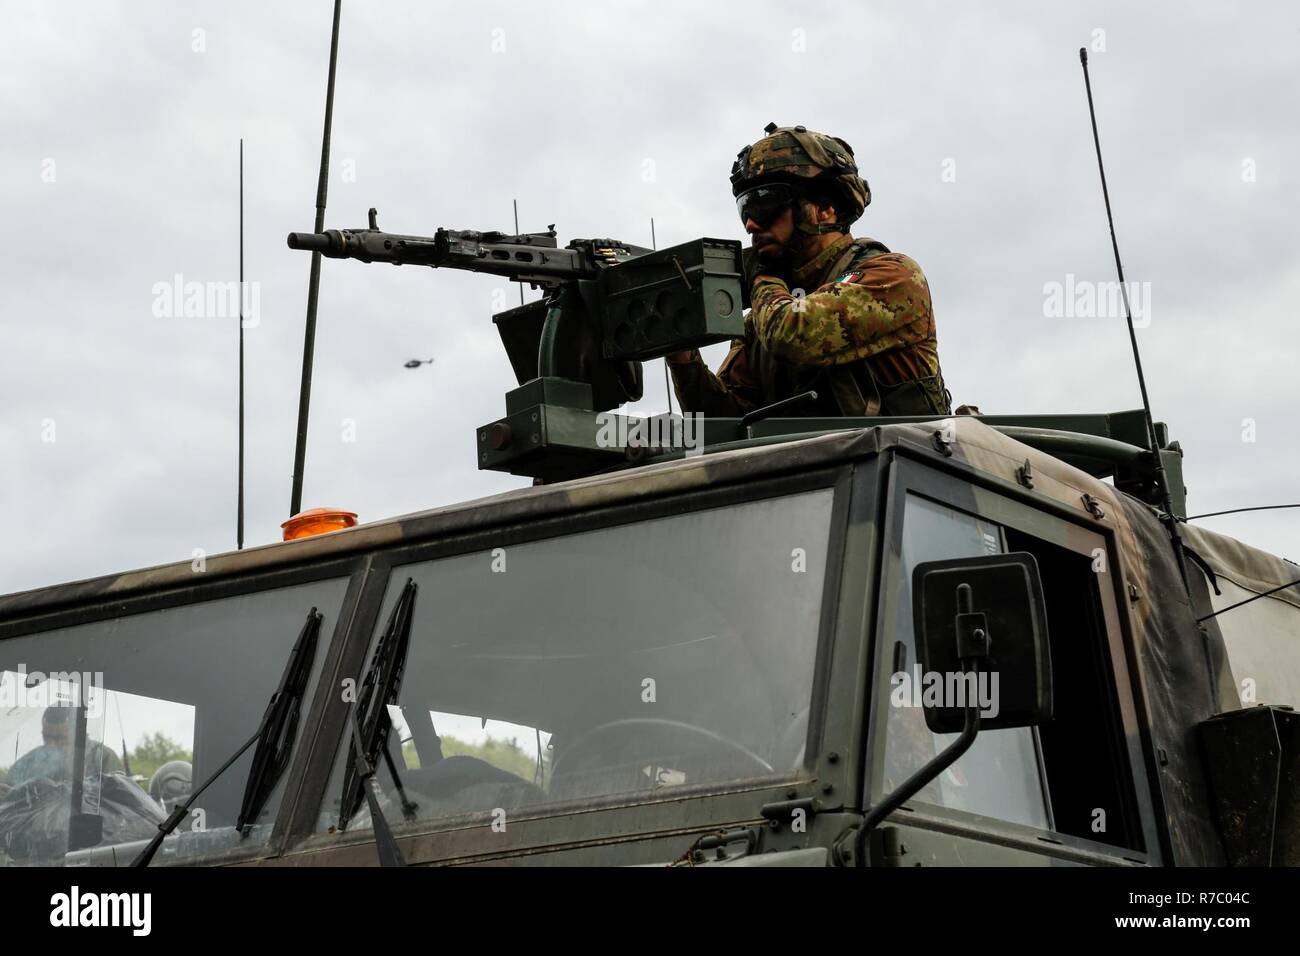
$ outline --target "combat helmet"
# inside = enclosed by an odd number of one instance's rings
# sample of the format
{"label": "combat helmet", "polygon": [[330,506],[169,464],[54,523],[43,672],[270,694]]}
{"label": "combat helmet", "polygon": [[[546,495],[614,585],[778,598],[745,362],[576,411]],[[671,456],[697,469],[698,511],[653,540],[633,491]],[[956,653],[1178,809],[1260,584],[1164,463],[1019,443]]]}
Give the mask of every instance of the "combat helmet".
{"label": "combat helmet", "polygon": [[169,812],[190,795],[192,784],[192,764],[184,760],[171,760],[158,767],[148,783],[148,794]]}
{"label": "combat helmet", "polygon": [[824,186],[834,199],[839,223],[820,226],[801,224],[800,228],[806,232],[842,231],[859,218],[871,200],[870,187],[858,172],[852,148],[844,139],[809,130],[805,126],[781,127],[769,122],[763,138],[741,150],[732,168],[730,179],[739,206],[743,207],[742,195],[763,187],[781,183],[806,187],[811,185]]}

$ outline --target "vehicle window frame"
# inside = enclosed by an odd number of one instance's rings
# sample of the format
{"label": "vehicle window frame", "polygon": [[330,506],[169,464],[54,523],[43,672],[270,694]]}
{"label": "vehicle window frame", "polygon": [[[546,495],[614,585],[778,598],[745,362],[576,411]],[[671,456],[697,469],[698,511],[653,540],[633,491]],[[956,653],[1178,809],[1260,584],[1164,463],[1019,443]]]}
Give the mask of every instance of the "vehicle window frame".
{"label": "vehicle window frame", "polygon": [[[824,489],[833,491],[804,767],[779,777],[685,787],[670,794],[645,794],[560,813],[547,806],[511,821],[509,841],[491,833],[483,821],[462,816],[422,819],[411,824],[391,819],[409,863],[495,858],[563,851],[573,827],[555,821],[582,815],[590,819],[580,842],[616,840],[630,842],[645,839],[644,830],[657,827],[652,818],[675,820],[682,833],[698,832],[710,826],[703,820],[686,821],[671,809],[687,797],[706,800],[725,818],[729,807],[746,807],[743,817],[754,818],[767,798],[755,797],[765,791],[781,794],[809,790],[816,779],[826,721],[831,652],[839,620],[838,607],[846,528],[852,494],[853,465],[844,464],[753,481],[709,486],[684,493],[618,501],[574,513],[563,513],[393,546],[373,553],[333,686],[346,675],[359,682],[378,628],[381,609],[393,568],[531,542],[549,540],[661,518]],[[336,693],[322,715],[301,794],[289,827],[287,852],[329,857],[329,863],[373,860],[374,837],[370,829],[349,834],[316,833],[320,810],[331,796],[327,791],[345,727],[347,707]],[[645,818],[642,827],[629,826],[631,813]]]}
{"label": "vehicle window frame", "polygon": [[[208,862],[248,862],[278,857],[284,850],[294,809],[300,797],[309,750],[315,745],[318,712],[327,691],[327,675],[337,670],[338,659],[351,627],[371,556],[365,553],[321,559],[311,563],[223,576],[211,581],[202,580],[202,572],[196,572],[194,583],[155,591],[77,601],[68,605],[0,622],[0,642],[71,627],[115,620],[125,620],[138,615],[178,607],[189,607],[328,580],[347,580],[338,613],[328,632],[321,632],[318,654],[320,662],[313,699],[305,701],[293,754],[285,775],[282,793],[267,841],[223,852],[216,856],[187,859],[185,865],[202,865]],[[294,635],[290,633],[286,647],[286,660]],[[249,735],[257,728],[255,723],[248,728]],[[260,711],[249,719],[261,720]],[[304,619],[309,608],[302,608]]]}
{"label": "vehicle window frame", "polygon": [[[889,817],[886,823],[938,827],[984,842],[995,842],[1041,854],[1079,859],[1105,857],[1121,863],[1159,865],[1164,856],[1144,742],[1148,736],[1140,715],[1130,656],[1131,636],[1119,602],[1122,585],[1115,532],[1110,523],[1077,519],[1051,500],[1032,496],[958,463],[937,464],[925,453],[900,447],[889,466],[880,505],[881,533],[873,634],[889,635],[898,609],[890,575],[898,573],[907,496],[917,495],[966,514],[1027,535],[1090,558],[1095,547],[1104,549],[1111,586],[1097,587],[1101,617],[1123,733],[1123,749],[1132,777],[1135,803],[1145,851],[1119,847],[1063,833],[912,800]],[[862,810],[881,800],[885,749],[885,725],[892,667],[892,640],[875,641],[865,761],[868,770],[863,791]],[[1045,785],[1038,733],[1034,733],[1038,778]],[[1061,543],[1068,528],[1071,543]]]}

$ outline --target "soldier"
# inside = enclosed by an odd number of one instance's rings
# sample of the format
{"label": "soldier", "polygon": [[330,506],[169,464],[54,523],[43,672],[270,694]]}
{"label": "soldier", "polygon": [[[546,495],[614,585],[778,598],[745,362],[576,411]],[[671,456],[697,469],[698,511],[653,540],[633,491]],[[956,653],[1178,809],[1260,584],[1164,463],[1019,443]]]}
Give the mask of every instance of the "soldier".
{"label": "soldier", "polygon": [[[41,724],[42,744],[17,759],[9,770],[1,796],[9,790],[30,780],[43,778],[53,781],[66,780],[70,775],[73,760],[72,707],[56,704],[43,711]],[[93,740],[87,740],[84,766],[86,775],[120,771],[122,767],[120,760],[112,750]]]}
{"label": "soldier", "polygon": [[781,128],[769,123],[765,137],[740,152],[730,175],[741,218],[752,239],[750,288],[751,310],[746,317],[744,337],[734,341],[716,376],[707,367],[697,349],[667,356],[682,409],[714,416],[736,416],[813,389],[819,398],[791,408],[789,415],[950,415],[950,397],[941,378],[929,287],[920,268],[910,257],[892,252],[874,239],[854,239],[847,230],[871,201],[869,186],[858,174],[851,147],[844,140],[798,127]]}

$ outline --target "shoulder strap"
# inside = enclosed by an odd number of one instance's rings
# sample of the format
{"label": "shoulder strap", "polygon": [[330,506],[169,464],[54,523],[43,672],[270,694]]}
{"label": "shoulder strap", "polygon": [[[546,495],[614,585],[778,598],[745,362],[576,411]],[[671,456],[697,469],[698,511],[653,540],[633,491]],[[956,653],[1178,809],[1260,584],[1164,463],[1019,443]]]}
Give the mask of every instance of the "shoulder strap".
{"label": "shoulder strap", "polygon": [[836,262],[831,272],[832,277],[844,274],[854,262],[862,261],[891,252],[884,244],[869,238],[864,237],[855,239],[842,256]]}

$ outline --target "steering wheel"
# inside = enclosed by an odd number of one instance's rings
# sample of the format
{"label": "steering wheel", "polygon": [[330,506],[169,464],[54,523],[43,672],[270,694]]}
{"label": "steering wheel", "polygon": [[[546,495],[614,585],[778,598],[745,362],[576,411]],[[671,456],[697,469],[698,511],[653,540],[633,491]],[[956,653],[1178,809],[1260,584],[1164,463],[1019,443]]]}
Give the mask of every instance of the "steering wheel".
{"label": "steering wheel", "polygon": [[570,764],[576,764],[578,769],[589,769],[609,764],[600,762],[610,749],[595,747],[596,743],[611,737],[621,741],[624,746],[646,731],[661,733],[684,733],[716,745],[720,745],[732,753],[739,755],[761,773],[770,774],[775,770],[766,760],[743,745],[711,730],[693,724],[661,718],[628,718],[601,724],[582,734],[566,747],[556,759],[552,769],[552,779],[558,777],[562,771],[570,773]]}

